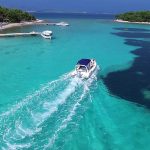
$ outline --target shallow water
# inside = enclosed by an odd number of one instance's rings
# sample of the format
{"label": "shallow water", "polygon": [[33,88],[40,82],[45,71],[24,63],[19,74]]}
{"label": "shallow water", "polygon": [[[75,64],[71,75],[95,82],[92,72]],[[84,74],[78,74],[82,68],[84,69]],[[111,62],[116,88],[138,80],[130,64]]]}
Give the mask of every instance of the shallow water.
{"label": "shallow water", "polygon": [[[102,18],[79,17],[71,18],[70,16],[62,19],[69,22],[70,26],[66,27],[48,26],[44,25],[23,27],[16,29],[7,30],[6,32],[24,32],[50,30],[54,32],[52,41],[46,40],[39,36],[27,37],[1,38],[0,41],[0,143],[1,149],[68,149],[111,150],[135,150],[149,150],[150,146],[149,142],[150,138],[150,133],[149,120],[150,114],[149,109],[150,99],[149,95],[150,91],[149,71],[150,49],[149,50],[150,28],[148,25],[136,25],[116,23],[110,19]],[[73,79],[69,77],[69,73],[74,67],[77,61],[82,58],[95,58],[100,68],[93,75],[89,80],[83,81],[77,78]],[[53,18],[53,22],[61,19],[59,18]]]}

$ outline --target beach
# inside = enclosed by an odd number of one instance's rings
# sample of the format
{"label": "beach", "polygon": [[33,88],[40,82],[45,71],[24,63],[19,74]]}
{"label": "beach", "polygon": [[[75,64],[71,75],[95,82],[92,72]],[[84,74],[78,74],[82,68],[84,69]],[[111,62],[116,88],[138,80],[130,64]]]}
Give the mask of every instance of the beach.
{"label": "beach", "polygon": [[3,30],[15,27],[18,27],[30,25],[40,24],[45,22],[46,21],[42,20],[36,19],[38,20],[27,22],[13,23],[8,23],[0,24],[0,30]]}
{"label": "beach", "polygon": [[126,23],[139,24],[150,24],[150,22],[134,22],[126,21],[119,19],[114,20],[115,22]]}

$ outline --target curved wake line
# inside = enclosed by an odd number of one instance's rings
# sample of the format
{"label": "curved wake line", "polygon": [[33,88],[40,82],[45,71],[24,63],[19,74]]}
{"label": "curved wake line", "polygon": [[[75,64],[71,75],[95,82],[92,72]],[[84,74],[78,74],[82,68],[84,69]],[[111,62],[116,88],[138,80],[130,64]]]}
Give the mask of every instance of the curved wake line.
{"label": "curved wake line", "polygon": [[37,118],[39,119],[36,118],[38,117],[33,115],[34,120],[35,118],[35,122],[37,122],[37,127],[43,123],[47,119],[55,112],[58,111],[58,107],[66,102],[67,98],[74,92],[75,92],[77,86],[81,85],[82,83],[81,79],[77,78],[74,78],[69,84],[64,91],[61,92],[53,102],[46,102],[43,104],[44,108],[48,111],[42,114],[38,114],[38,116],[41,116]]}
{"label": "curved wake line", "polygon": [[[1,114],[0,115],[0,124],[1,122],[0,129],[2,140],[0,136],[0,138],[5,146],[10,149],[17,149],[28,148],[32,147],[33,141],[31,141],[33,136],[42,131],[42,126],[44,122],[50,118],[52,118],[56,116],[52,116],[55,112],[59,111],[60,106],[65,107],[65,105],[64,105],[69,99],[74,101],[76,103],[74,104],[68,105],[70,109],[68,116],[63,120],[63,117],[61,123],[56,131],[53,131],[54,134],[52,136],[48,141],[48,142],[47,146],[43,145],[45,149],[49,148],[50,147],[54,144],[57,139],[60,132],[68,126],[68,124],[76,113],[77,108],[80,106],[80,103],[84,98],[87,94],[89,90],[89,87],[91,84],[96,78],[95,74],[88,79],[89,80],[84,81],[80,78],[76,77],[74,78],[70,78],[69,74],[65,74],[58,79],[48,83],[32,94],[21,100],[18,104],[14,105],[11,109]],[[82,89],[83,93],[79,94],[79,89]],[[24,142],[24,139],[29,139],[28,144],[26,140]],[[78,98],[73,99],[76,95]]]}
{"label": "curved wake line", "polygon": [[42,87],[41,89],[34,92],[33,94],[29,95],[18,103],[16,105],[12,106],[11,106],[10,110],[7,111],[2,113],[1,115],[0,113],[0,117],[4,117],[14,114],[14,113],[25,105],[31,100],[35,97],[39,96],[44,93],[44,92],[48,90],[50,92],[54,87],[52,89],[51,85],[57,83],[59,81],[61,81],[67,78],[67,74],[65,77],[65,75],[61,77],[60,78],[60,79],[55,80],[51,82],[47,83],[47,85]]}
{"label": "curved wake line", "polygon": [[48,89],[51,84],[57,81],[58,80],[51,82],[46,86],[42,88],[39,90],[35,91],[35,93],[31,95],[27,96],[27,97],[17,104],[13,106],[12,107],[9,111],[3,112],[5,113],[0,114],[0,117],[7,116],[9,116],[11,113],[11,115],[15,113],[15,112],[26,104],[29,103],[27,102],[31,100],[35,97],[41,95],[41,93],[42,93],[47,89]]}
{"label": "curved wake line", "polygon": [[[15,124],[15,128],[13,129],[9,128],[9,130],[5,130],[5,132],[3,135],[3,140],[7,146],[7,147],[15,149],[20,148],[28,148],[32,145],[28,144],[25,144],[19,145],[18,146],[16,142],[19,140],[23,140],[26,136],[31,137],[35,134],[36,134],[42,130],[43,129],[38,127],[51,116],[54,112],[58,111],[58,108],[59,106],[64,104],[69,97],[69,96],[75,92],[76,88],[82,85],[82,80],[78,78],[74,78],[70,80],[66,88],[58,94],[58,96],[51,102],[45,102],[45,100],[38,103],[42,103],[42,106],[38,104],[38,105],[41,111],[41,109],[47,110],[43,112],[39,112],[31,113],[32,109],[31,105],[28,105],[29,108],[26,110],[31,110],[30,115],[32,116],[28,116],[28,120],[32,118],[32,124],[30,121],[30,126],[26,128],[22,127],[25,125],[25,121],[22,120],[24,119],[19,117],[13,124]],[[51,88],[50,87],[52,84],[58,82],[56,81],[62,82],[60,81],[65,81],[67,79],[63,79],[61,80],[60,79],[51,82],[46,86],[37,91],[32,95],[28,97],[22,102],[17,105],[18,106],[4,114],[2,115],[6,117],[7,116],[11,113],[15,113],[18,109],[22,107],[31,100],[35,97],[39,97],[44,92],[48,89],[49,92],[53,92],[54,89],[55,91],[55,87]],[[13,144],[9,143],[13,140],[15,144]],[[11,124],[8,126],[11,126],[12,122]]]}
{"label": "curved wake line", "polygon": [[89,78],[87,82],[85,82],[83,89],[84,87],[83,92],[80,97],[77,101],[73,106],[71,110],[70,108],[69,114],[61,123],[61,124],[58,129],[54,132],[53,136],[48,140],[48,144],[44,146],[44,150],[49,149],[47,148],[52,148],[53,145],[57,139],[60,132],[67,127],[69,122],[72,120],[73,116],[77,115],[76,114],[76,112],[77,108],[82,104],[80,104],[81,102],[88,93],[89,89],[89,87],[96,78],[97,77],[93,75],[90,79]]}
{"label": "curved wake line", "polygon": [[70,112],[66,119],[63,120],[60,126],[55,132],[51,138],[50,138],[48,143],[45,147],[44,145],[44,150],[48,149],[46,148],[51,148],[55,142],[58,137],[59,132],[60,132],[67,127],[67,126],[69,122],[70,121],[71,121],[73,116],[75,115],[76,111],[76,110],[80,104],[81,100],[82,101],[86,94],[86,90],[84,90],[84,91],[80,98],[74,105],[70,111]]}

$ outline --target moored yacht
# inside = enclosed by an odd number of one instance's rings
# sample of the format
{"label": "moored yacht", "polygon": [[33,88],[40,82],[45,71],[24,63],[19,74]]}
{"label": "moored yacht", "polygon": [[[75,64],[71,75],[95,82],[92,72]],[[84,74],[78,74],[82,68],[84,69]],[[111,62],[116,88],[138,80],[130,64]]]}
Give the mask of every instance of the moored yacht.
{"label": "moored yacht", "polygon": [[60,22],[55,24],[58,26],[69,26],[69,24],[65,22]]}
{"label": "moored yacht", "polygon": [[76,65],[75,69],[72,73],[72,74],[70,75],[75,76],[85,79],[89,78],[95,70],[97,66],[96,61],[93,59],[82,59],[78,61]]}
{"label": "moored yacht", "polygon": [[47,31],[43,31],[41,34],[42,37],[46,39],[51,39],[52,37],[52,31],[46,30]]}

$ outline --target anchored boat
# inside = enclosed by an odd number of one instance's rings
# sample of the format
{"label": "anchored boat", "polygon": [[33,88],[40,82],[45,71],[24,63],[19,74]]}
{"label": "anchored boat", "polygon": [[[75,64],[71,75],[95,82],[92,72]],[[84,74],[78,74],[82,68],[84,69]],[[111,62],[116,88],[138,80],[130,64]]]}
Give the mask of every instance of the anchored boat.
{"label": "anchored boat", "polygon": [[60,22],[55,24],[58,26],[69,26],[69,24],[65,22]]}
{"label": "anchored boat", "polygon": [[41,34],[42,37],[46,39],[51,39],[52,37],[52,31],[46,30],[47,31],[43,31]]}
{"label": "anchored boat", "polygon": [[75,69],[72,74],[72,76],[76,76],[81,78],[85,78],[86,79],[90,77],[95,70],[97,66],[96,61],[93,59],[82,59],[78,61],[76,65]]}

